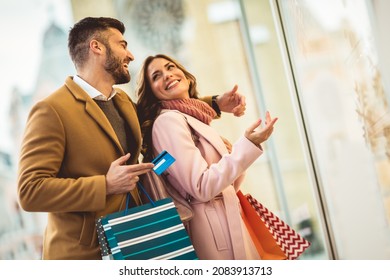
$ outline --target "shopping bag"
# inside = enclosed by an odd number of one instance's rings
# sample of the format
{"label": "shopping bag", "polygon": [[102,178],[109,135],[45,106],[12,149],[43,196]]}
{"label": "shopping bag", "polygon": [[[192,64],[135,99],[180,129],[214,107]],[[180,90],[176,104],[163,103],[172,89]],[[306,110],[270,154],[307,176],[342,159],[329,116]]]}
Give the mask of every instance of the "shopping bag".
{"label": "shopping bag", "polygon": [[[163,199],[168,197],[172,198],[176,207],[180,217],[183,223],[187,223],[193,218],[194,214],[189,202],[190,197],[189,194],[180,194],[170,183],[167,176],[164,172],[175,160],[165,149],[159,155],[155,157],[152,161],[155,165],[152,172],[148,172],[140,176],[140,181],[150,198],[155,201]],[[149,198],[146,198],[143,192],[141,192],[141,201],[148,201]]]}
{"label": "shopping bag", "polygon": [[273,260],[284,259],[292,260],[296,259],[311,245],[309,241],[305,239],[287,224],[249,194],[244,195],[241,191],[237,192],[243,212],[243,217],[244,221],[247,225],[248,230],[262,259],[269,259]]}
{"label": "shopping bag", "polygon": [[[172,198],[181,219],[184,224],[188,222],[194,217],[194,213],[190,204],[169,182],[165,174],[158,174],[154,172],[148,172],[140,176],[140,181],[144,187],[146,191],[153,200],[158,200],[163,199],[168,197]],[[149,199],[141,192],[141,199],[144,201]]]}
{"label": "shopping bag", "polygon": [[101,217],[97,219],[96,220],[96,227],[98,240],[100,248],[101,255],[103,260],[113,260],[113,258],[110,247],[109,247],[105,232],[103,228],[102,221],[102,217]]}
{"label": "shopping bag", "polygon": [[[103,259],[126,260],[166,259],[177,260],[194,260],[198,259],[190,239],[177,211],[175,204],[171,198],[167,198],[156,201],[150,199],[150,203],[128,209],[129,202],[131,195],[127,194],[126,209],[97,219],[96,224],[98,232],[100,246]],[[138,181],[138,186],[142,191],[146,193],[141,183]]]}

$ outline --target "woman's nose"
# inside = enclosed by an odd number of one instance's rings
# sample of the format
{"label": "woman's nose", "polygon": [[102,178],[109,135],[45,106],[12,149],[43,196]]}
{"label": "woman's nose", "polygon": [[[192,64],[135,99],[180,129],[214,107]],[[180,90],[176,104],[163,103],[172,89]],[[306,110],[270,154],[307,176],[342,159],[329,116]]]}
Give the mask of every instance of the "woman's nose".
{"label": "woman's nose", "polygon": [[164,78],[166,79],[170,79],[168,78],[172,77],[172,73],[171,73],[167,71],[164,72]]}

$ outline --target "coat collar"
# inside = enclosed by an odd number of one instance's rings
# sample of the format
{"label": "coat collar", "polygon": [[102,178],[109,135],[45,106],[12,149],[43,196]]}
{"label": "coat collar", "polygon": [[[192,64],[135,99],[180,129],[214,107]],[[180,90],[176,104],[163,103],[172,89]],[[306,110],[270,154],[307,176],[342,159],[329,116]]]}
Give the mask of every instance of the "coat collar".
{"label": "coat collar", "polygon": [[226,147],[220,136],[215,130],[215,129],[208,125],[191,116],[186,114],[179,111],[173,110],[174,111],[183,115],[186,119],[188,124],[198,133],[210,143],[211,143],[221,156],[222,156],[228,152]]}
{"label": "coat collar", "polygon": [[[85,110],[98,124],[101,128],[113,141],[122,153],[125,154],[121,146],[118,138],[115,132],[107,118],[100,108],[86,92],[73,81],[72,77],[67,77],[65,84],[68,89],[75,99],[85,103]],[[126,93],[119,89],[114,89],[118,92],[113,99],[118,109],[125,120],[129,126],[137,146],[141,145],[141,133],[138,119],[134,105],[129,98]]]}

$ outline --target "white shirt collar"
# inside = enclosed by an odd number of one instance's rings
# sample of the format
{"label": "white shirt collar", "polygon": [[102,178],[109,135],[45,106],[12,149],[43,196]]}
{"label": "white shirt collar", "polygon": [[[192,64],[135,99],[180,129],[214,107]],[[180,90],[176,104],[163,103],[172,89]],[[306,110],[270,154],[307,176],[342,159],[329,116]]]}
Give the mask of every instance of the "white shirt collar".
{"label": "white shirt collar", "polygon": [[73,81],[78,85],[93,99],[107,101],[111,99],[116,95],[116,92],[113,88],[109,97],[108,98],[95,88],[89,84],[81,78],[79,76],[75,75],[73,78]]}

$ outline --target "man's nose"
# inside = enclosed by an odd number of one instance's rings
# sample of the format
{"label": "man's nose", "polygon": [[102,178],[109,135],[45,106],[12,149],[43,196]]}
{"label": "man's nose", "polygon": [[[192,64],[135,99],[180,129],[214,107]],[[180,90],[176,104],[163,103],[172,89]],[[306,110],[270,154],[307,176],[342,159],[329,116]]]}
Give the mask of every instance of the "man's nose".
{"label": "man's nose", "polygon": [[132,53],[128,50],[127,49],[127,54],[131,61],[134,61],[134,57]]}

